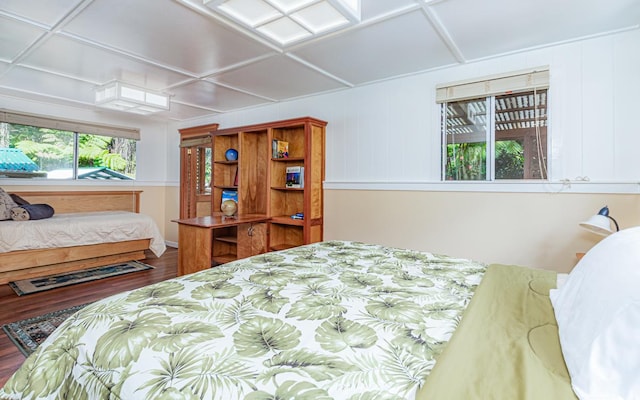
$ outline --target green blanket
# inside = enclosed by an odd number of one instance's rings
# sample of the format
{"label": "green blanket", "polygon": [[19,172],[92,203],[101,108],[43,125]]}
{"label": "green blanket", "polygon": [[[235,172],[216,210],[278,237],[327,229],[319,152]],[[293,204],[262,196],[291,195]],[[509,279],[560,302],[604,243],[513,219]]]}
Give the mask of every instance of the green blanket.
{"label": "green blanket", "polygon": [[577,399],[571,388],[569,376],[562,356],[553,309],[548,296],[549,290],[555,287],[557,273],[549,271],[502,265],[490,265],[486,273],[450,342],[439,357],[425,384],[416,396],[416,400],[451,399],[535,400],[544,399]]}

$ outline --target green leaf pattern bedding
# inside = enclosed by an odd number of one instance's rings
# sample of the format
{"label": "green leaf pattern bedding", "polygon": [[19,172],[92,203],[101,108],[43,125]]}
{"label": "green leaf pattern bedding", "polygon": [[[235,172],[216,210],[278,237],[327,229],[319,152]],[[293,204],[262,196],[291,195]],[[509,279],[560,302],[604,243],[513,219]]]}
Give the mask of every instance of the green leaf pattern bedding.
{"label": "green leaf pattern bedding", "polygon": [[89,305],[68,319],[26,361],[0,392],[1,399],[243,399],[247,400],[304,399],[394,400],[412,399],[457,325],[485,270],[485,265],[467,260],[356,242],[329,241],[253,257],[117,295]]}

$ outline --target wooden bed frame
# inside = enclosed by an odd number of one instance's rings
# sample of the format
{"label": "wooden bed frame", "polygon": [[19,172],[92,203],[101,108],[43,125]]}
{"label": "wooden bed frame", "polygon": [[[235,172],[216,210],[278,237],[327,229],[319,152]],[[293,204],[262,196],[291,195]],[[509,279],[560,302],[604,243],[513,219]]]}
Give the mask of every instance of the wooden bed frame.
{"label": "wooden bed frame", "polygon": [[[120,242],[49,249],[27,250],[16,251],[5,253],[0,253],[0,284],[5,284],[12,281],[84,269],[121,262],[145,259],[145,250],[149,248],[150,239],[142,239]],[[32,204],[43,203],[51,205],[57,214],[62,213],[101,211],[113,211],[117,210],[139,212],[140,190],[127,191],[24,191],[10,192],[18,195]]]}

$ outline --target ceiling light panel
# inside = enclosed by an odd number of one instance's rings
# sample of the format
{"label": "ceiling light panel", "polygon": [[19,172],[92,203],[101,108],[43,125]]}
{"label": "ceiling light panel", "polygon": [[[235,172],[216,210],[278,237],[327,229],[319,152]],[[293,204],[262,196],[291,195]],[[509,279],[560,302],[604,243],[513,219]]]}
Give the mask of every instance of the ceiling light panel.
{"label": "ceiling light panel", "polygon": [[257,28],[258,31],[279,43],[279,44],[286,45],[309,37],[313,34],[289,18],[281,18]]}
{"label": "ceiling light panel", "polygon": [[283,12],[288,14],[303,7],[305,7],[319,0],[266,0],[271,4]]}
{"label": "ceiling light panel", "polygon": [[169,110],[169,97],[165,94],[157,92],[116,81],[112,81],[95,89],[95,104],[101,107],[122,111],[145,115],[151,114],[157,112]]}
{"label": "ceiling light panel", "polygon": [[309,39],[319,35],[360,22],[360,0],[202,0],[206,6],[282,46]]}
{"label": "ceiling light panel", "polygon": [[335,8],[327,2],[323,1],[311,6],[303,9],[295,13],[291,14],[291,18],[316,34],[340,27],[341,26],[349,23],[349,20]]}
{"label": "ceiling light panel", "polygon": [[251,27],[256,27],[269,21],[282,16],[283,14],[266,2],[261,0],[228,0],[226,1],[215,1],[205,2],[206,6],[210,3],[216,3],[217,8],[229,16]]}

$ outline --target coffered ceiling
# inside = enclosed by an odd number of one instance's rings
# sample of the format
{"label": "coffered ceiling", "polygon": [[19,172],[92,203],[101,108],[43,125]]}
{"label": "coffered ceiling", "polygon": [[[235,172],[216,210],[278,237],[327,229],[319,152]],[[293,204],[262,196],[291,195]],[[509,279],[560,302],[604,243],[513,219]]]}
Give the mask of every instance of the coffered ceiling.
{"label": "coffered ceiling", "polygon": [[95,108],[95,87],[116,80],[170,94],[170,110],[161,112],[156,116],[179,121],[358,86],[399,76],[475,61],[500,55],[640,27],[640,0],[361,0],[361,19],[359,23],[314,39],[282,47],[217,14],[201,0],[0,0],[0,94]]}

